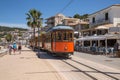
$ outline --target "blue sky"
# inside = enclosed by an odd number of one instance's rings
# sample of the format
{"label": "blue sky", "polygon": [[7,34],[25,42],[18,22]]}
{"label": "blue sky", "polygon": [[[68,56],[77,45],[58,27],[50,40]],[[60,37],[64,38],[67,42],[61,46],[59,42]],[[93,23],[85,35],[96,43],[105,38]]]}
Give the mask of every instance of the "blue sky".
{"label": "blue sky", "polygon": [[[26,17],[25,12],[26,14],[29,10],[34,8],[35,9],[39,10],[42,14],[42,18],[47,18],[51,16],[53,16],[61,11],[71,0],[0,0],[0,25],[15,26],[27,28],[26,24],[27,20],[26,22]],[[120,4],[120,0],[72,0],[71,4],[67,7],[65,9],[62,13],[63,14],[66,16],[71,16],[71,17],[75,14],[77,13],[81,15],[86,14],[86,13],[89,14],[93,13],[107,7],[112,5],[115,4]]]}

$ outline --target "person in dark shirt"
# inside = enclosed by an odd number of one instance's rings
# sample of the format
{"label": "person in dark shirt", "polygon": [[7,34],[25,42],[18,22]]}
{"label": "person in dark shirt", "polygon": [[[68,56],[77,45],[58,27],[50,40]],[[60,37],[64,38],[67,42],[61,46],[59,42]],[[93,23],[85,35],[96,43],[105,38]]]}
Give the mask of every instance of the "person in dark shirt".
{"label": "person in dark shirt", "polygon": [[114,45],[114,51],[118,51],[119,49],[119,44],[116,42]]}
{"label": "person in dark shirt", "polygon": [[118,51],[119,51],[119,44],[116,42],[114,45],[113,50],[113,54],[114,52],[113,56],[116,56]]}
{"label": "person in dark shirt", "polygon": [[20,42],[18,45],[18,50],[21,55],[21,52],[22,46]]}

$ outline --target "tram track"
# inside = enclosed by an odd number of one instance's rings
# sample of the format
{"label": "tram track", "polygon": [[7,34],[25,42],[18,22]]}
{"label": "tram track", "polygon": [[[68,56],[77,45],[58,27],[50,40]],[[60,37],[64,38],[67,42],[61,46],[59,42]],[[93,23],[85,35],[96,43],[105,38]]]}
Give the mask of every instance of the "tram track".
{"label": "tram track", "polygon": [[[87,65],[75,60],[71,59],[68,60],[70,61],[71,61],[78,64],[80,66],[81,65],[90,69],[97,73],[102,74],[102,75],[110,78],[110,80],[120,80],[120,78],[115,77],[104,72],[92,67]],[[85,71],[80,68],[77,67],[79,66],[76,66],[67,61],[67,60],[63,59],[62,58],[62,62],[63,62],[77,70],[79,71],[77,72],[81,72],[93,80],[98,80],[98,78],[97,78],[91,74],[90,74],[86,71]]]}
{"label": "tram track", "polygon": [[117,78],[113,76],[109,75],[106,73],[101,71],[89,66],[82,63],[78,61],[71,59],[71,61],[75,62],[82,65],[94,70],[98,72],[98,73],[102,73],[103,74],[116,80],[120,80],[120,79]]}
{"label": "tram track", "polygon": [[69,63],[64,60],[62,60],[63,62],[69,65],[79,71],[84,73],[86,75],[94,80],[96,80],[98,79],[94,77],[85,72],[80,69]]}
{"label": "tram track", "polygon": [[[68,59],[61,57],[55,57],[47,55],[50,59],[54,59],[54,60],[49,62],[55,67],[56,65],[56,70],[57,68],[59,73],[60,71],[60,74],[67,78],[69,79],[67,80],[74,80],[72,79],[78,80],[82,80],[80,79],[86,80],[84,79],[91,80],[120,80],[120,72],[115,69],[99,64],[97,64],[93,62],[90,61],[90,62],[86,60],[85,62],[83,58],[83,60],[75,57],[73,56],[72,55],[72,59]],[[74,77],[79,77],[77,78]]]}

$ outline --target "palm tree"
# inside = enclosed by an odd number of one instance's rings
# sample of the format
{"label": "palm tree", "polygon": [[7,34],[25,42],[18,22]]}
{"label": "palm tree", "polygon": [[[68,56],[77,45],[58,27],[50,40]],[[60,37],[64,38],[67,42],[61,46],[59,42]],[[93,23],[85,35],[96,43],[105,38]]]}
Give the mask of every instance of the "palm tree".
{"label": "palm tree", "polygon": [[7,34],[5,37],[8,42],[10,42],[12,39],[12,35],[11,34]]}
{"label": "palm tree", "polygon": [[42,13],[38,11],[37,14],[38,15],[37,22],[38,34],[39,32],[39,30],[42,26],[42,18],[40,18],[42,14]]}
{"label": "palm tree", "polygon": [[[40,26],[39,22],[40,20],[41,15],[43,14],[35,9],[30,9],[28,13],[26,14],[27,16],[27,18],[26,18],[28,22],[27,23],[28,26],[32,28],[33,28],[33,37],[35,40],[35,28],[38,27],[39,29]],[[34,44],[35,46],[35,41]]]}

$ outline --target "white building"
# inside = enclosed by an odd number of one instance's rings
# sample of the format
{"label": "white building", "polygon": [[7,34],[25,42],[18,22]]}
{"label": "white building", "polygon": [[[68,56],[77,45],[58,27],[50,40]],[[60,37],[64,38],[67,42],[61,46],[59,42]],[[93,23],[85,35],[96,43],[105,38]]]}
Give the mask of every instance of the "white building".
{"label": "white building", "polygon": [[120,4],[116,4],[114,5],[113,5],[98,11],[89,15],[89,29],[83,30],[82,33],[83,36],[87,35],[91,36],[92,35],[98,34],[96,35],[103,35],[109,32],[109,28],[112,27],[120,27],[119,24],[120,26]]}
{"label": "white building", "polygon": [[100,25],[108,24],[112,24],[114,25],[110,27],[114,27],[113,26],[115,27],[119,25],[117,24],[120,24],[120,4],[117,4],[110,6],[106,8],[96,12],[90,15],[89,14],[90,28],[99,26]]}
{"label": "white building", "polygon": [[[120,4],[114,4],[116,5],[112,5],[108,7],[98,11],[89,15],[89,28],[84,30],[82,30],[82,35],[83,37],[78,40],[83,42],[81,43],[85,45],[83,46],[93,46],[94,42],[95,43],[97,47],[105,47],[106,49],[107,50],[103,53],[107,53],[108,48],[112,47],[112,49],[114,45],[117,41],[120,45]],[[113,31],[114,31],[114,33],[111,33]],[[117,29],[116,30],[115,32],[115,29]],[[110,33],[110,29],[111,31]],[[114,30],[113,30],[112,29],[114,29]]]}
{"label": "white building", "polygon": [[47,27],[50,27],[48,28],[53,27],[59,24],[62,24],[62,22],[65,17],[63,14],[57,14],[54,16],[50,17],[46,19],[47,21],[46,20]]}
{"label": "white building", "polygon": [[47,24],[46,27],[43,28],[44,32],[45,31],[50,28],[60,24],[62,25],[71,26],[75,31],[76,32],[80,34],[82,33],[80,33],[81,29],[87,28],[85,27],[88,26],[89,22],[88,24],[88,21],[81,20],[77,18],[67,17],[62,14],[57,14],[54,16],[50,17],[45,20],[47,20],[46,23]]}

